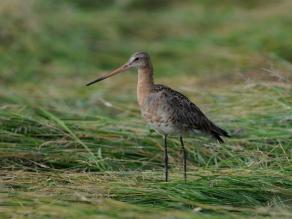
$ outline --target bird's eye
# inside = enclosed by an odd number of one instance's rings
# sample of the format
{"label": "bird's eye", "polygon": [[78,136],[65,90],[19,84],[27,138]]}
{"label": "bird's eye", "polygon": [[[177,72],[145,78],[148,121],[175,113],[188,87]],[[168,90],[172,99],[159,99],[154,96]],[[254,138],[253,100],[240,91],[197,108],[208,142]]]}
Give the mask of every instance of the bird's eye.
{"label": "bird's eye", "polygon": [[135,61],[139,60],[139,57],[137,57],[133,60]]}

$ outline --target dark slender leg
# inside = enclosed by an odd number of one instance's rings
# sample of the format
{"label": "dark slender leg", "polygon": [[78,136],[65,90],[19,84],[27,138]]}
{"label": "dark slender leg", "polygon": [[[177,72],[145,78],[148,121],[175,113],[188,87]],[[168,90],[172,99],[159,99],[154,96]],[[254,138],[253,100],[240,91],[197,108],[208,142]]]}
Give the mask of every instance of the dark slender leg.
{"label": "dark slender leg", "polygon": [[185,149],[183,139],[184,138],[180,137],[181,146],[182,146],[183,161],[184,176],[184,180],[186,183],[187,176],[186,172],[187,168],[186,158],[187,158],[186,150]]}
{"label": "dark slender leg", "polygon": [[167,140],[167,135],[164,135],[164,164],[165,178],[166,183],[168,180],[168,155]]}

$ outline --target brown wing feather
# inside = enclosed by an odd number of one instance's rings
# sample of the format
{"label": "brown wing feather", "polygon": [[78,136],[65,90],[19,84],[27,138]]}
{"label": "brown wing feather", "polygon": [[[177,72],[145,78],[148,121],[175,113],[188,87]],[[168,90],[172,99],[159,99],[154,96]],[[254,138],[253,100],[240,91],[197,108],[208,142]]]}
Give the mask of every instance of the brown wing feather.
{"label": "brown wing feather", "polygon": [[214,124],[213,122],[209,120],[201,110],[184,95],[168,87],[163,85],[155,85],[153,89],[154,92],[163,92],[167,101],[168,105],[170,105],[173,111],[172,113],[175,121],[189,130],[195,129],[208,134],[215,138],[220,142],[224,142],[220,136],[224,136],[229,137],[228,133]]}

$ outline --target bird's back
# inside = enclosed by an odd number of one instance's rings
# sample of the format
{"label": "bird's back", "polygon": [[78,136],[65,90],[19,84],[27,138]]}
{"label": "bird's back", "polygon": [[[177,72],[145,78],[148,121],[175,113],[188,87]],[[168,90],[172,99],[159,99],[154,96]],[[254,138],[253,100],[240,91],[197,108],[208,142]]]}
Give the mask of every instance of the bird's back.
{"label": "bird's back", "polygon": [[164,85],[156,84],[152,88],[149,94],[141,107],[141,111],[144,118],[158,131],[162,134],[171,134],[183,136],[189,134],[196,132],[200,132],[211,135],[212,137],[216,138],[219,142],[223,142],[223,139],[219,136],[224,136],[229,137],[228,133],[214,124],[213,122],[209,120],[201,110],[184,95]]}

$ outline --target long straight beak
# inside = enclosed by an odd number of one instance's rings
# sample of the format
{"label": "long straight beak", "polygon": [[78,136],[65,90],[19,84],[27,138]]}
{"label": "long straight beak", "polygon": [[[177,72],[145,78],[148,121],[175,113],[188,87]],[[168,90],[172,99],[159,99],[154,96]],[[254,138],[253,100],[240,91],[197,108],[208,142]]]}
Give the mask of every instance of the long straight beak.
{"label": "long straight beak", "polygon": [[125,64],[121,66],[120,67],[115,69],[109,73],[102,76],[93,81],[86,84],[86,86],[89,86],[93,84],[103,80],[110,77],[122,72],[124,72],[130,68],[131,67],[127,64]]}

